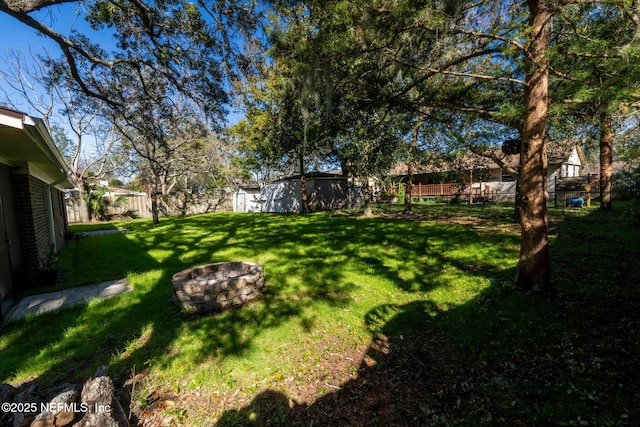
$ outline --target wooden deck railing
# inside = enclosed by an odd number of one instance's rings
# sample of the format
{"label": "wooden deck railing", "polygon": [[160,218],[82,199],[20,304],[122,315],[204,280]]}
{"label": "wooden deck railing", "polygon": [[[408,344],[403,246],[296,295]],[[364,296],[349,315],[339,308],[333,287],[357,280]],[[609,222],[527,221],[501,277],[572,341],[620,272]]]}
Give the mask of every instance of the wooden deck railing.
{"label": "wooden deck railing", "polygon": [[413,184],[411,191],[411,197],[450,197],[457,193],[461,193],[464,188],[462,184],[458,183],[443,183],[439,184]]}
{"label": "wooden deck railing", "polygon": [[480,187],[475,187],[471,190],[462,183],[443,183],[441,184],[412,184],[411,197],[416,199],[433,198],[443,198],[448,199],[457,194],[461,195],[462,200],[482,203],[497,200],[497,193],[487,186],[483,189]]}

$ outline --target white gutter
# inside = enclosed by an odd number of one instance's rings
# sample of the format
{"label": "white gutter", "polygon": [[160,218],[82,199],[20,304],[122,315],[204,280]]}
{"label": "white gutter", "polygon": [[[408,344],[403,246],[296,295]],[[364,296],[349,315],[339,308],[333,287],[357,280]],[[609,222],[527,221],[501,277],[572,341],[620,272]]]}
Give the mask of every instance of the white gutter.
{"label": "white gutter", "polygon": [[[60,170],[68,180],[67,172],[69,168],[64,158],[53,142],[46,126],[41,119],[36,122],[30,117],[25,115],[25,124],[30,125],[35,131],[40,138],[35,137],[29,128],[23,128],[27,133],[29,137],[52,162],[52,163],[60,165]],[[57,180],[55,185],[58,185],[64,182],[64,179],[60,180]]]}

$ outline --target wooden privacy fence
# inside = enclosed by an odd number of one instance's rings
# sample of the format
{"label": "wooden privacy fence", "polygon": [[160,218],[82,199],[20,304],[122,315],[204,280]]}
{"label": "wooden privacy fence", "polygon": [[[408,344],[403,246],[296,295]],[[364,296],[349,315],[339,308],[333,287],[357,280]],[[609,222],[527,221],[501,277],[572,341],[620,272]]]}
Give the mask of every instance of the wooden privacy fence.
{"label": "wooden privacy fence", "polygon": [[[179,193],[166,196],[158,195],[159,209],[161,216],[172,216],[198,214],[211,212],[232,210],[231,194],[225,191],[220,191],[212,194],[201,194]],[[147,193],[123,194],[125,200],[120,207],[107,208],[107,216],[115,218],[152,218],[151,198]],[[89,218],[83,218],[79,197],[70,192],[65,197],[66,212],[69,223],[88,222]]]}
{"label": "wooden privacy fence", "polygon": [[83,213],[82,215],[79,199],[71,196],[71,193],[67,192],[65,195],[65,206],[67,218],[69,223],[73,223],[84,222]]}
{"label": "wooden privacy fence", "polygon": [[[108,208],[106,213],[110,216],[116,217],[151,218],[151,204],[150,197],[146,194],[124,194],[124,201],[121,206]],[[85,217],[81,207],[80,198],[77,192],[66,192],[65,202],[66,212],[69,223],[87,222],[91,219]]]}

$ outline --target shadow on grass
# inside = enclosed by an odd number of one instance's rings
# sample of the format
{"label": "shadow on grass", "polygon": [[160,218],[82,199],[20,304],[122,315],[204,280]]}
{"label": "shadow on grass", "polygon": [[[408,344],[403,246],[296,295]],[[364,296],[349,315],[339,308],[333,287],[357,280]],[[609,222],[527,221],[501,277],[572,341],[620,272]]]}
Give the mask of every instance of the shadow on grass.
{"label": "shadow on grass", "polygon": [[[61,256],[69,282],[78,285],[128,277],[135,289],[132,293],[115,298],[22,320],[3,327],[0,350],[0,382],[6,382],[20,378],[26,388],[32,383],[50,383],[58,381],[81,381],[95,372],[101,365],[108,365],[113,376],[120,383],[125,382],[133,366],[143,370],[145,366],[169,365],[177,355],[174,345],[179,335],[188,329],[198,347],[190,350],[194,364],[213,358],[241,354],[251,348],[252,340],[264,330],[276,327],[296,317],[307,330],[314,322],[301,314],[307,306],[324,303],[334,306],[342,306],[350,301],[353,284],[345,280],[341,270],[332,262],[325,262],[324,257],[335,252],[331,239],[323,239],[333,226],[320,223],[306,229],[307,221],[294,217],[221,215],[167,219],[157,225],[139,221],[130,223],[131,233],[94,236],[69,242]],[[216,316],[194,317],[183,314],[172,303],[171,276],[176,272],[195,265],[236,259],[263,261],[267,272],[267,287],[260,301],[242,310],[231,311]]]}
{"label": "shadow on grass", "polygon": [[[372,218],[355,218],[323,215],[293,216],[216,214],[163,220],[159,225],[139,221],[127,223],[130,233],[89,237],[69,244],[65,252],[69,280],[76,283],[129,276],[135,292],[120,297],[19,322],[4,329],[0,351],[0,381],[38,372],[32,383],[81,380],[94,373],[98,366],[107,365],[118,383],[125,383],[133,368],[168,368],[188,353],[193,366],[226,357],[250,354],[257,338],[266,330],[289,324],[310,330],[316,320],[306,310],[323,304],[333,308],[353,308],[363,293],[375,293],[376,280],[383,280],[400,292],[411,294],[412,302],[387,302],[383,293],[361,318],[372,334],[372,343],[356,378],[310,405],[292,404],[281,391],[267,390],[248,406],[225,414],[219,425],[291,423],[301,425],[338,425],[354,419],[364,425],[423,424],[434,422],[504,422],[532,423],[579,422],[578,416],[594,425],[615,422],[619,416],[639,416],[632,400],[637,392],[637,373],[630,368],[637,362],[637,311],[617,310],[605,328],[588,329],[596,325],[584,318],[603,320],[612,301],[593,297],[591,286],[606,278],[606,274],[590,275],[579,295],[564,294],[548,299],[513,292],[508,286],[514,271],[503,264],[517,257],[517,236],[507,233],[479,233],[464,225]],[[234,260],[256,261],[264,265],[267,283],[263,297],[253,305],[214,316],[193,317],[182,314],[171,302],[171,275],[185,268],[212,262]],[[557,259],[576,259],[579,253],[571,252],[576,234],[567,221],[557,224],[557,240],[551,248]],[[443,287],[459,290],[470,287],[475,298],[461,298],[465,303],[445,305],[423,295]],[[622,242],[606,249],[613,255],[638,237],[626,231],[616,235]],[[628,279],[640,282],[637,255],[626,264]],[[608,336],[615,336],[616,349],[629,358],[623,362],[605,345]],[[555,266],[562,281],[570,279],[567,262]],[[470,272],[469,283],[461,284],[454,271]],[[597,233],[611,233],[606,225]],[[189,344],[189,349],[175,345],[179,342]]]}
{"label": "shadow on grass", "polygon": [[[493,320],[494,314],[482,314],[486,310],[504,305],[505,299],[513,298],[509,291],[489,290],[467,304],[445,311],[429,300],[421,300],[402,305],[383,304],[368,312],[364,322],[372,332],[372,342],[358,369],[357,377],[340,386],[339,390],[325,395],[311,404],[292,403],[287,395],[277,390],[267,390],[260,394],[247,406],[238,410],[228,411],[218,421],[217,426],[254,425],[360,425],[364,426],[387,425],[425,425],[451,422],[465,425],[497,422],[502,417],[495,406],[512,409],[511,402],[518,398],[518,393],[505,371],[513,363],[512,350],[523,351],[526,339],[520,334],[516,334],[512,343],[493,343],[505,346],[498,352],[480,351],[471,348],[470,339],[479,335],[490,337],[494,328],[507,321]],[[536,301],[540,305],[533,310],[546,311],[545,303]],[[494,393],[488,397],[486,387]],[[511,319],[520,324],[522,319]],[[527,402],[522,401],[518,404],[524,406]]]}
{"label": "shadow on grass", "polygon": [[[356,377],[310,404],[295,402],[280,390],[269,389],[261,393],[246,407],[225,412],[216,426],[250,425],[461,425],[634,425],[640,417],[640,408],[637,403],[640,396],[640,317],[637,308],[640,303],[640,233],[637,225],[618,215],[607,216],[594,212],[588,215],[563,218],[555,223],[557,235],[552,244],[557,294],[545,296],[523,294],[508,285],[514,273],[512,269],[494,273],[493,284],[470,301],[447,310],[428,299],[402,304],[381,304],[366,314],[365,322],[372,332],[372,341]],[[379,274],[395,275],[377,266]],[[585,235],[589,235],[587,241],[575,242]]]}
{"label": "shadow on grass", "polygon": [[[474,303],[445,312],[439,311],[428,301],[413,302],[401,307],[393,307],[392,316],[374,339],[359,368],[357,377],[340,386],[340,390],[325,395],[309,405],[290,401],[287,395],[277,390],[267,390],[259,395],[246,407],[226,412],[216,426],[255,425],[359,425],[363,426],[392,425],[632,425],[640,414],[638,407],[637,371],[630,363],[623,368],[606,352],[596,351],[578,338],[578,330],[564,323],[561,315],[554,313],[558,303],[526,295],[518,296],[508,292],[489,292],[482,296],[482,304]],[[504,303],[520,307],[526,303],[530,307],[515,318],[510,308],[504,308]],[[632,341],[619,342],[628,349],[636,346]],[[457,334],[456,327],[466,329],[461,337]],[[378,310],[389,314],[388,306]],[[637,356],[632,356],[636,365],[639,361]],[[487,309],[497,311],[487,315]]]}
{"label": "shadow on grass", "polygon": [[[182,328],[190,329],[200,345],[192,354],[195,363],[215,357],[239,354],[250,348],[252,338],[266,328],[275,327],[300,314],[305,306],[323,301],[332,304],[342,305],[349,299],[350,283],[341,283],[341,272],[321,262],[312,262],[311,270],[307,271],[305,251],[299,251],[294,237],[299,229],[290,227],[282,218],[257,218],[248,222],[237,216],[203,216],[199,217],[167,219],[156,226],[146,221],[132,224],[131,233],[94,236],[69,243],[64,254],[68,278],[72,283],[83,284],[128,276],[135,289],[132,293],[115,298],[26,319],[7,325],[3,328],[3,343],[0,352],[0,381],[6,382],[16,376],[29,376],[32,371],[41,373],[35,381],[80,380],[93,374],[100,365],[109,365],[111,373],[123,382],[133,366],[143,367],[159,363],[168,364],[172,362],[171,348]],[[205,263],[244,258],[254,259],[274,246],[280,246],[284,256],[279,267],[270,275],[270,264],[266,264],[268,286],[259,302],[241,310],[229,311],[216,316],[195,317],[180,312],[172,302],[171,275],[185,268]],[[285,234],[274,232],[273,227],[288,228]],[[287,275],[298,275],[302,280],[290,281]],[[237,238],[239,230],[243,230],[243,236]]]}
{"label": "shadow on grass", "polygon": [[[170,319],[177,319],[179,314],[169,303],[170,295],[162,285],[170,277],[158,267],[157,262],[147,255],[138,253],[136,260],[150,269],[156,268],[154,277],[143,284],[133,281],[134,291],[117,297],[70,308],[66,308],[36,316],[31,316],[3,327],[0,369],[0,381],[7,381],[16,376],[25,377],[32,382],[80,381],[94,374],[99,366],[111,366],[111,372],[118,377],[125,372],[125,360],[142,364],[149,353],[160,351],[175,337],[176,329]],[[87,263],[107,263],[119,254],[105,252],[114,247],[121,248],[124,253],[137,252],[136,245],[120,233],[108,235],[88,237],[80,241],[68,243],[67,250],[74,252],[72,259]],[[108,275],[97,281],[126,277],[126,272],[115,271],[113,275]],[[134,349],[132,342],[146,334],[144,346]],[[31,372],[39,372],[38,378],[33,378]],[[107,249],[103,249],[101,242],[108,242]]]}

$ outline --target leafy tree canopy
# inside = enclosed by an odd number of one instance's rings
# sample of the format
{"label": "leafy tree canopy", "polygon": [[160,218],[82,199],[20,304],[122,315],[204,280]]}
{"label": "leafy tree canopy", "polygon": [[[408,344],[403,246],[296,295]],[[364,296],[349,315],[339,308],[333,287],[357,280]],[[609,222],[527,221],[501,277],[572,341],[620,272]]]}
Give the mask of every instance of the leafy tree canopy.
{"label": "leafy tree canopy", "polygon": [[[194,3],[181,0],[142,1],[136,0],[112,1],[96,0],[82,3],[86,21],[96,30],[107,29],[113,33],[116,48],[109,51],[76,30],[67,35],[62,34],[35,17],[37,12],[52,10],[55,5],[76,2],[67,0],[1,0],[0,11],[19,20],[57,43],[65,60],[59,65],[67,68],[81,91],[114,107],[123,107],[133,100],[137,93],[124,90],[122,79],[138,78],[141,85],[147,84],[148,76],[153,75],[167,82],[167,90],[161,94],[168,97],[177,92],[190,95],[207,114],[220,115],[224,112],[229,78],[249,68],[249,62],[246,53],[250,50],[238,48],[247,41],[248,35],[256,30],[261,14],[258,2],[247,1],[239,4],[222,0]],[[148,84],[144,89],[150,91]]]}

